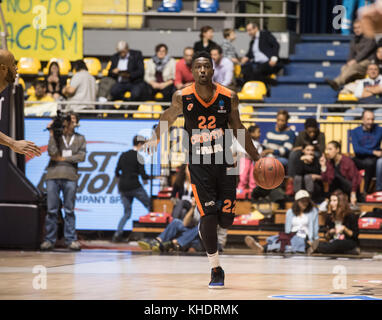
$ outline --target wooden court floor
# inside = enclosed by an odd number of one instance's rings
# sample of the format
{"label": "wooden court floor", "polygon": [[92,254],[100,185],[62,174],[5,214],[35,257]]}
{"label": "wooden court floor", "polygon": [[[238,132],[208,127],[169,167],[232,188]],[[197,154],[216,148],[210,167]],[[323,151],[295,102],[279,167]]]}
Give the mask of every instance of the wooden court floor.
{"label": "wooden court floor", "polygon": [[80,299],[173,300],[235,300],[298,299],[307,295],[315,295],[353,299],[360,296],[382,299],[382,259],[352,259],[346,258],[336,259],[324,257],[292,256],[221,255],[221,263],[226,273],[226,288],[222,290],[211,290],[207,287],[210,275],[209,265],[206,256],[160,255],[142,253],[93,250],[84,250],[77,253],[63,251],[46,253],[38,252],[0,251],[0,300],[17,299]]}

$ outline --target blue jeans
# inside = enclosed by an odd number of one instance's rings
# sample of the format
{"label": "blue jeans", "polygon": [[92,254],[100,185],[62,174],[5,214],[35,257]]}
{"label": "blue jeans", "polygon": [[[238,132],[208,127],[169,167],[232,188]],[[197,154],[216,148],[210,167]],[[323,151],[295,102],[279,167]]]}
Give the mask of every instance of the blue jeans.
{"label": "blue jeans", "polygon": [[138,188],[133,190],[124,192],[120,192],[121,198],[124,208],[124,214],[119,223],[117,228],[116,235],[122,235],[124,226],[131,216],[132,203],[134,199],[135,198],[136,198],[144,205],[147,210],[150,210],[150,199],[147,194],[143,187],[142,186]]}
{"label": "blue jeans", "polygon": [[182,248],[192,243],[198,236],[198,226],[192,227],[193,228],[188,228],[183,225],[183,221],[178,219],[174,219],[158,237],[162,240],[162,242],[170,241],[176,238],[178,243]]}
{"label": "blue jeans", "polygon": [[285,168],[288,164],[288,158],[281,157],[277,156],[274,157],[281,162],[284,166]]}
{"label": "blue jeans", "polygon": [[62,190],[63,196],[63,204],[65,213],[64,224],[64,232],[65,242],[68,244],[77,240],[75,224],[75,217],[74,213],[75,199],[77,187],[77,181],[73,181],[65,179],[50,179],[46,181],[47,189],[47,210],[48,210],[45,223],[45,228],[46,232],[45,239],[53,244],[56,242],[57,234],[57,224],[58,212],[60,209],[60,193]]}

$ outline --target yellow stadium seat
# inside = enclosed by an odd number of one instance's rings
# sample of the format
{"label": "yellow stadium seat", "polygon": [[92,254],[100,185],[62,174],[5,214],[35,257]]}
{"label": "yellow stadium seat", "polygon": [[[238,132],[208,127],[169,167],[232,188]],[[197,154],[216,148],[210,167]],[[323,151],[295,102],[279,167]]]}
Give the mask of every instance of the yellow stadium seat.
{"label": "yellow stadium seat", "polygon": [[116,100],[116,102],[115,100],[116,104],[114,104],[114,106],[116,109],[120,109],[121,105],[116,103],[121,103],[124,101],[122,100]]}
{"label": "yellow stadium seat", "polygon": [[38,74],[41,68],[41,64],[39,60],[37,58],[31,57],[21,57],[17,64],[18,72],[20,74]]}
{"label": "yellow stadium seat", "polygon": [[26,90],[26,94],[29,96],[31,96],[35,94],[35,90],[34,86],[32,86]]}
{"label": "yellow stadium seat", "polygon": [[102,70],[102,74],[104,77],[108,76],[109,69],[111,68],[111,61],[109,61],[105,69]]}
{"label": "yellow stadium seat", "polygon": [[338,96],[338,101],[342,101],[340,102],[347,101],[358,101],[358,99],[353,95],[355,94],[349,93],[340,93]]}
{"label": "yellow stadium seat", "polygon": [[242,89],[238,94],[239,99],[242,100],[263,100],[264,96],[265,94],[266,96],[267,91],[266,87],[264,83],[259,81],[249,81],[244,84],[244,85]]}
{"label": "yellow stadium seat", "polygon": [[87,57],[83,59],[85,63],[87,66],[89,73],[94,76],[98,76],[99,72],[101,71],[102,67],[101,63],[98,58],[92,57]]}
{"label": "yellow stadium seat", "polygon": [[[144,19],[144,17],[140,15],[140,16],[129,15],[127,18],[127,22],[128,24],[127,28],[130,29],[141,29],[143,25]],[[144,0],[135,0],[133,1],[129,0],[128,2],[128,6],[127,11],[131,13],[143,13],[144,11]]]}
{"label": "yellow stadium seat", "polygon": [[342,122],[344,121],[343,117],[339,116],[328,116],[326,120],[328,121],[335,122]]}
{"label": "yellow stadium seat", "polygon": [[125,91],[124,98],[125,98],[129,99],[131,96],[131,92],[127,91],[126,93]]}
{"label": "yellow stadium seat", "polygon": [[234,67],[234,74],[235,78],[239,78],[241,75],[241,65],[239,64],[235,64]]}
{"label": "yellow stadium seat", "polygon": [[[240,109],[240,114],[243,113],[253,113],[254,111],[253,107],[251,106],[242,106]],[[245,114],[244,115],[240,115],[240,118],[243,120],[252,118],[251,117],[251,115]]]}
{"label": "yellow stadium seat", "polygon": [[[127,29],[127,20],[126,16],[104,15],[89,15],[83,14],[83,28],[102,28]],[[127,0],[115,0],[111,1],[99,0],[83,0],[83,12],[103,12],[118,13],[122,13],[127,11]],[[133,3],[135,1],[128,1]]]}
{"label": "yellow stadium seat", "polygon": [[67,58],[52,58],[48,63],[48,65],[43,70],[44,75],[48,74],[49,68],[51,63],[53,62],[57,62],[59,66],[61,75],[68,75],[71,69],[71,64],[69,59]]}
{"label": "yellow stadium seat", "polygon": [[156,92],[155,99],[160,100],[164,98],[163,94],[160,92],[158,92],[157,94]]}
{"label": "yellow stadium seat", "polygon": [[273,80],[277,79],[277,78],[276,74],[272,74],[269,76],[271,79],[275,79]]}
{"label": "yellow stadium seat", "polygon": [[[140,104],[137,111],[153,112],[154,111],[162,111],[162,106],[160,105],[152,105]],[[133,118],[153,118],[158,119],[160,116],[160,114],[158,113],[153,114],[149,113],[134,113],[133,116]]]}
{"label": "yellow stadium seat", "polygon": [[20,77],[18,78],[18,82],[23,88],[24,91],[26,87],[25,86],[25,81]]}

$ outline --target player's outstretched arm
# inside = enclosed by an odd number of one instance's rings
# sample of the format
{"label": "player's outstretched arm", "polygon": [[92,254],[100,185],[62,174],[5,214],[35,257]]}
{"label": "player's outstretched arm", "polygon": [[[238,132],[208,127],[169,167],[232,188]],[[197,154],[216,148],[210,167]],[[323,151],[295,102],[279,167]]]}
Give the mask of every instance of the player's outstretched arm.
{"label": "player's outstretched arm", "polygon": [[237,94],[234,92],[232,92],[231,103],[231,111],[229,115],[229,125],[233,132],[236,138],[237,138],[238,129],[244,130],[245,136],[245,145],[238,139],[239,142],[253,160],[256,161],[260,159],[260,156],[257,150],[254,146],[250,135],[248,131],[241,122],[238,108],[239,106],[239,102]]}
{"label": "player's outstretched arm", "polygon": [[144,143],[143,150],[146,152],[151,154],[151,153],[155,152],[160,139],[161,134],[167,132],[171,126],[177,118],[177,117],[183,113],[182,98],[182,94],[180,89],[173,94],[172,99],[171,105],[168,109],[164,111],[160,118],[157,126],[155,129],[154,134],[149,140]]}
{"label": "player's outstretched arm", "polygon": [[371,38],[375,37],[375,33],[382,33],[382,0],[377,0],[375,3],[361,8],[358,13],[358,17],[361,23],[362,27],[363,34],[367,37]]}
{"label": "player's outstretched arm", "polygon": [[4,145],[8,147],[17,153],[26,155],[30,157],[36,156],[40,156],[41,152],[40,148],[30,141],[20,140],[15,140],[0,132],[0,144]]}

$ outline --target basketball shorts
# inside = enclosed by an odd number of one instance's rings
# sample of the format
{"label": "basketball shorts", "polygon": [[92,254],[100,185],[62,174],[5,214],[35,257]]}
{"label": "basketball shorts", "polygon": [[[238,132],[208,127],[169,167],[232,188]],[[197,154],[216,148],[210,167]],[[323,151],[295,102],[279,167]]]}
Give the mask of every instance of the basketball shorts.
{"label": "basketball shorts", "polygon": [[219,214],[219,221],[221,217],[228,218],[226,220],[232,220],[231,225],[235,216],[236,202],[236,197],[237,175],[228,175],[226,171],[234,168],[226,165],[198,164],[190,164],[189,168],[193,193],[201,217],[212,214]]}

